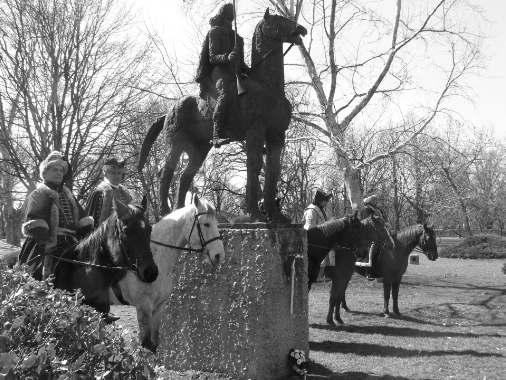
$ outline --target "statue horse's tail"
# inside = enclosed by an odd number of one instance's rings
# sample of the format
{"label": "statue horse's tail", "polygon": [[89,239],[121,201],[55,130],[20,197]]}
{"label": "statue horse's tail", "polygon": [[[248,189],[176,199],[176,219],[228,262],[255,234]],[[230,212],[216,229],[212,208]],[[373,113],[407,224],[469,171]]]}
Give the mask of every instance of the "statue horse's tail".
{"label": "statue horse's tail", "polygon": [[160,133],[164,126],[167,115],[158,118],[156,122],[152,124],[147,133],[143,141],[140,153],[138,162],[137,169],[140,172],[143,168],[147,159],[149,152],[154,142]]}

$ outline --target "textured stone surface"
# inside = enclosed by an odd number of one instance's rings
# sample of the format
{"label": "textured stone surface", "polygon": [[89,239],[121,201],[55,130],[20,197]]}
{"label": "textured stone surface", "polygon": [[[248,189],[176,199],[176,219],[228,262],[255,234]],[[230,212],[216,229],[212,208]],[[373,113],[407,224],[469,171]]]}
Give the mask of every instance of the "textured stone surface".
{"label": "textured stone surface", "polygon": [[[177,264],[175,276],[177,283],[165,311],[160,332],[161,336],[160,357],[167,368],[182,370],[192,369],[226,374],[235,379],[270,379],[285,378],[290,372],[287,363],[289,349],[293,347],[308,351],[307,256],[305,250],[305,235],[299,224],[281,228],[270,228],[264,225],[253,225],[248,228],[242,224],[239,228],[222,228],[227,258],[218,268],[203,268],[201,258],[194,256],[183,259]],[[291,261],[295,254],[302,254],[303,259],[296,260],[294,314],[290,315],[290,281],[289,272]]]}

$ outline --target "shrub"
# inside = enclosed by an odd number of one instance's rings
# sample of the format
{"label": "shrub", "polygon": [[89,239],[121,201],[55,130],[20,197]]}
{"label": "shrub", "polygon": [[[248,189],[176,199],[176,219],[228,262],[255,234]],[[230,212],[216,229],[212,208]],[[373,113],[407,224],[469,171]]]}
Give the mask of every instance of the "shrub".
{"label": "shrub", "polygon": [[52,287],[51,283],[37,281],[21,269],[8,269],[0,263],[0,350],[0,376],[8,374],[7,378],[32,379],[46,378],[51,379],[88,379],[92,378],[113,379],[146,379],[154,377],[153,364],[154,358],[151,353],[139,347],[136,339],[127,339],[117,327],[105,324],[95,310],[82,304],[82,295],[78,292],[72,294]]}
{"label": "shrub", "polygon": [[487,234],[478,234],[464,239],[456,245],[441,249],[439,253],[440,257],[478,259],[482,258],[491,259],[506,258],[506,238],[497,235]]}

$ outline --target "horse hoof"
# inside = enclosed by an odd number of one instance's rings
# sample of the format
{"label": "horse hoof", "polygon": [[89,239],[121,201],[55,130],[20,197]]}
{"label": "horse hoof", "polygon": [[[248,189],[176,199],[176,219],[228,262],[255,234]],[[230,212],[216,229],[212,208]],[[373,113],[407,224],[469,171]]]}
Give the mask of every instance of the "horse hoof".
{"label": "horse hoof", "polygon": [[337,318],[337,322],[340,324],[338,325],[344,325],[344,324],[343,320],[339,318],[338,320]]}
{"label": "horse hoof", "polygon": [[353,312],[347,307],[343,307],[343,311],[344,310],[347,312]]}
{"label": "horse hoof", "polygon": [[384,318],[390,318],[391,317],[390,313],[384,313],[383,316],[384,314]]}
{"label": "horse hoof", "polygon": [[334,321],[332,320],[334,319],[327,319],[327,324],[333,327],[337,326],[336,325]]}
{"label": "horse hoof", "polygon": [[398,311],[394,311],[394,313],[397,317],[401,317],[401,313],[397,310]]}

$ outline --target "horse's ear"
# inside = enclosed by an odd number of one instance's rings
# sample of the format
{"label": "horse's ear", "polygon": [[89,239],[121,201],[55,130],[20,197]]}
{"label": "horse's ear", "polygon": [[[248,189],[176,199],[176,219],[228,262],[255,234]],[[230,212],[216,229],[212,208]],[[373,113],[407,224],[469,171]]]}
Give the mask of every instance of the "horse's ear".
{"label": "horse's ear", "polygon": [[199,205],[199,199],[197,194],[195,192],[192,197],[192,202],[197,208]]}
{"label": "horse's ear", "polygon": [[265,12],[264,15],[264,19],[265,19],[270,15],[269,12],[269,8],[267,7]]}
{"label": "horse's ear", "polygon": [[141,206],[144,211],[147,209],[147,197],[145,193],[144,195],[141,202]]}
{"label": "horse's ear", "polygon": [[113,208],[116,212],[120,220],[124,220],[128,218],[130,215],[130,208],[126,205],[120,201],[115,198],[113,198]]}

